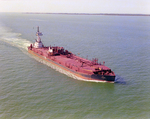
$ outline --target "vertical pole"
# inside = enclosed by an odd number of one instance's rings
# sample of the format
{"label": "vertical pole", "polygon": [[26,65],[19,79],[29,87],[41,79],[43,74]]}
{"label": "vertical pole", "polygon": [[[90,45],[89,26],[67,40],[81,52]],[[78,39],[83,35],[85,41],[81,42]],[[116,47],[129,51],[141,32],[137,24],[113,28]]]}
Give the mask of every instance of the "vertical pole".
{"label": "vertical pole", "polygon": [[37,28],[37,32],[39,32],[39,25]]}

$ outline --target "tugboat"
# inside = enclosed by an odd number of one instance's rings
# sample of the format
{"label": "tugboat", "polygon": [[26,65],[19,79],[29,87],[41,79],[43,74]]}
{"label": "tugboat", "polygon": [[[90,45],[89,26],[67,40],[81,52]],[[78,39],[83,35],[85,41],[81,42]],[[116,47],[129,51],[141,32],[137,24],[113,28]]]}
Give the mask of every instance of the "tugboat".
{"label": "tugboat", "polygon": [[106,66],[105,65],[104,61],[103,64],[99,63],[97,58],[93,58],[92,60],[88,60],[75,55],[62,47],[56,46],[44,46],[41,40],[40,36],[44,35],[39,31],[39,27],[37,27],[37,31],[36,34],[37,38],[35,42],[36,43],[30,44],[30,46],[28,48],[28,52],[37,57],[49,63],[52,68],[56,69],[62,73],[63,73],[76,79],[81,80],[95,82],[107,82],[114,83],[115,79],[115,74],[111,69]]}

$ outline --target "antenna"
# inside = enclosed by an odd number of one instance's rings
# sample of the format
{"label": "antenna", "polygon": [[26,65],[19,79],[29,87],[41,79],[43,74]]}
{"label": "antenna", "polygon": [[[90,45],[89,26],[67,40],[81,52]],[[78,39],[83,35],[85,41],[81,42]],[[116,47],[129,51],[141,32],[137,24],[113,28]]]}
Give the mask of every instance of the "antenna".
{"label": "antenna", "polygon": [[37,32],[39,32],[39,26],[37,26]]}
{"label": "antenna", "polygon": [[37,28],[36,36],[42,36],[43,35],[42,32],[39,31],[39,25]]}

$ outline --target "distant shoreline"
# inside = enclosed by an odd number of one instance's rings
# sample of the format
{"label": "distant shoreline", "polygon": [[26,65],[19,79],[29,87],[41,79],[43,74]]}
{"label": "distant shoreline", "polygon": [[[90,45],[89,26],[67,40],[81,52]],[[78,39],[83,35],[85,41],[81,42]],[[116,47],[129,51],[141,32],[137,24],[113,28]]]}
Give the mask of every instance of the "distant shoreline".
{"label": "distant shoreline", "polygon": [[22,12],[25,14],[56,14],[69,15],[105,15],[112,16],[110,15],[115,16],[150,16],[150,14],[124,14],[110,13],[47,13],[33,12]]}

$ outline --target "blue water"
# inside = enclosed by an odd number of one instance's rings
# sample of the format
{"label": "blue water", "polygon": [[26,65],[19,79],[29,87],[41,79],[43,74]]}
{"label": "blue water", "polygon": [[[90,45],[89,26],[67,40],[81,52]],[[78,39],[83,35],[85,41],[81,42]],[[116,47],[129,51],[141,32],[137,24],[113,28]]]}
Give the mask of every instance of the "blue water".
{"label": "blue water", "polygon": [[[111,118],[118,119],[122,118],[125,119],[141,118],[145,119],[150,118],[150,74],[150,17],[142,16],[119,16],[73,15],[32,14],[10,13],[0,13],[0,118],[14,119],[27,118],[45,118],[49,119],[60,118],[76,119],[81,118],[88,119]],[[30,43],[34,42],[36,29],[37,26],[40,26],[40,29],[43,33],[42,40],[45,45],[51,45],[62,46],[72,52],[82,57],[90,59],[94,58],[98,58],[101,62],[105,61],[106,66],[110,67],[116,73],[116,83],[112,84],[108,83],[95,83],[76,80],[61,73],[49,67],[50,65],[34,57],[27,52],[27,47]]]}

